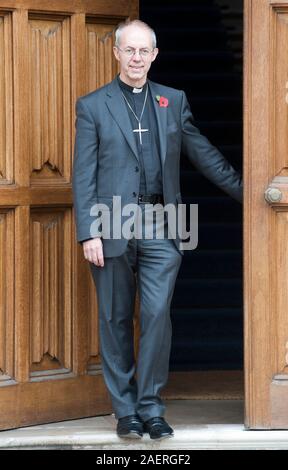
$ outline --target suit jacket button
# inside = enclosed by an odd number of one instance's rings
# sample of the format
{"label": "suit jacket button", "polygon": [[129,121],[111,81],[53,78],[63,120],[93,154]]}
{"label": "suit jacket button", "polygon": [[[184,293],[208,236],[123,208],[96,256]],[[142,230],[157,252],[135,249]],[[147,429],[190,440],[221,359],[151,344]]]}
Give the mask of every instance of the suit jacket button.
{"label": "suit jacket button", "polygon": [[135,172],[139,172],[139,167],[137,165],[135,168]]}
{"label": "suit jacket button", "polygon": [[136,197],[137,196],[136,192],[133,192],[133,197]]}

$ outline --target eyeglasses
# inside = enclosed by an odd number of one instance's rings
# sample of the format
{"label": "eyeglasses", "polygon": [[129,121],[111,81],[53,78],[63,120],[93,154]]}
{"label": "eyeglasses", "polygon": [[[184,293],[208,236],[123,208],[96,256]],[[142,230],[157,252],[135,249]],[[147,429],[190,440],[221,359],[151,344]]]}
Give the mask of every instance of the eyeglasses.
{"label": "eyeglasses", "polygon": [[119,48],[121,47],[115,46],[128,57],[133,57],[137,50],[139,50],[140,57],[147,57],[153,52],[154,48],[152,50],[148,48],[134,49],[136,48],[128,47],[124,49]]}

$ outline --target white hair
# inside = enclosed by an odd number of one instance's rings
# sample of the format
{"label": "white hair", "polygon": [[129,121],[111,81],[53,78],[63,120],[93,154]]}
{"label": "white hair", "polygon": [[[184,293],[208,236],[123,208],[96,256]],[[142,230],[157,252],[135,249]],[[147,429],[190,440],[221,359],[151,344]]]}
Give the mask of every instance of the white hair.
{"label": "white hair", "polygon": [[152,40],[152,47],[156,49],[156,43],[157,43],[155,31],[146,23],[138,19],[130,21],[129,19],[119,24],[115,32],[115,46],[120,46],[121,35],[123,30],[124,29],[129,26],[135,25],[144,28],[150,32]]}

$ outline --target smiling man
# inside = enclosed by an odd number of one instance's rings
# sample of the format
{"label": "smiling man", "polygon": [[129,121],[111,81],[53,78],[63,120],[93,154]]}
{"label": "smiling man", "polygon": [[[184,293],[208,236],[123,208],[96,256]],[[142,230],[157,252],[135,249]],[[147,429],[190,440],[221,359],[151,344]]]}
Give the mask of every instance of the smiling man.
{"label": "smiling man", "polygon": [[143,23],[136,20],[129,28],[127,27],[120,26],[116,32],[116,44],[114,48],[114,51],[116,58],[120,63],[120,79],[125,83],[131,86],[140,88],[145,85],[147,78],[147,74],[151,66],[151,63],[156,59],[158,52],[158,48],[156,48],[156,37],[154,32],[147,27]]}
{"label": "smiling man", "polygon": [[[77,232],[77,240],[83,244],[84,255],[90,266],[97,292],[101,354],[104,378],[111,397],[117,422],[117,432],[120,437],[140,438],[146,430],[152,439],[160,439],[173,436],[173,430],[164,418],[165,407],[159,393],[168,379],[171,333],[170,307],[176,279],[183,255],[180,238],[177,233],[173,239],[170,235],[169,220],[164,216],[164,237],[157,238],[157,223],[152,222],[152,237],[141,237],[132,236],[106,237],[93,233],[92,227],[97,204],[102,204],[103,211],[98,213],[104,229],[113,201],[113,196],[120,196],[123,205],[134,203],[139,207],[140,223],[145,225],[146,213],[159,206],[168,205],[176,208],[181,201],[179,171],[181,150],[185,153],[193,165],[214,183],[237,200],[242,200],[242,179],[223,156],[199,131],[193,124],[193,117],[184,92],[152,82],[147,78],[147,74],[158,53],[155,33],[148,25],[138,20],[120,24],[116,32],[114,54],[120,65],[120,74],[109,84],[78,99],[76,105],[76,131],[73,176],[73,190]],[[139,291],[140,311],[140,340],[137,367],[134,356],[133,319],[136,287]]]}

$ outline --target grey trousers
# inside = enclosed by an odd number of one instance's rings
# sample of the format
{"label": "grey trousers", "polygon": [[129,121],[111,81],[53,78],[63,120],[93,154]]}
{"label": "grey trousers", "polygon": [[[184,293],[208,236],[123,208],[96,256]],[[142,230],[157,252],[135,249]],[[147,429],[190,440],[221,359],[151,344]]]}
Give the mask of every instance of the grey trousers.
{"label": "grey trousers", "polygon": [[[166,383],[168,378],[172,331],[170,315],[170,306],[177,276],[181,263],[182,257],[171,239],[141,239],[133,238],[128,241],[127,249],[122,256],[111,258],[106,258],[103,269],[90,262],[90,266],[96,288],[98,302],[100,337],[100,349],[104,379],[110,395],[116,419],[137,413],[144,421],[156,416],[164,416],[165,407],[159,393]],[[137,286],[140,303],[140,338],[138,359],[136,366],[134,354],[133,319]]]}

